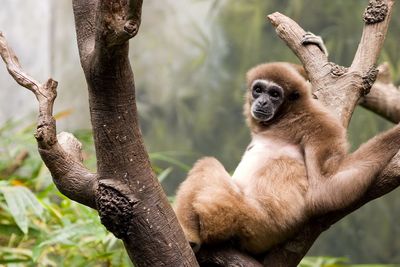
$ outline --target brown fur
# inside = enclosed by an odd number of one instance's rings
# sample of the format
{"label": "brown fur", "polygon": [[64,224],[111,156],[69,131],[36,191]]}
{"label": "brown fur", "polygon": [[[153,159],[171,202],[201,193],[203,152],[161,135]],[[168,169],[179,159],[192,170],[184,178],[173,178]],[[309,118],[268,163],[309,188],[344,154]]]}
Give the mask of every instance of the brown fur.
{"label": "brown fur", "polygon": [[[221,164],[215,158],[204,158],[197,162],[177,192],[176,211],[178,218],[189,241],[196,244],[221,242],[231,239],[238,240],[243,249],[253,253],[260,253],[287,239],[312,216],[345,207],[365,192],[374,178],[387,164],[400,148],[400,129],[398,125],[364,144],[351,155],[347,151],[346,131],[339,121],[331,115],[329,111],[310,96],[308,83],[293,65],[288,63],[271,63],[258,66],[250,70],[247,75],[248,87],[244,108],[244,112],[253,135],[253,140],[233,176],[229,175]],[[284,89],[285,99],[274,118],[266,123],[261,123],[252,117],[250,111],[252,100],[250,86],[255,79],[262,79],[272,81]],[[288,97],[295,92],[300,97],[293,101]]]}

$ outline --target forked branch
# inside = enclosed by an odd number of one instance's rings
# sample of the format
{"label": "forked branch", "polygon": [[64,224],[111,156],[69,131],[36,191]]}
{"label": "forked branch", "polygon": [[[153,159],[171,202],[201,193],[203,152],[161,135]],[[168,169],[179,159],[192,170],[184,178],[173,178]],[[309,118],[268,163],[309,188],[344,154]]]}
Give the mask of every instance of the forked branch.
{"label": "forked branch", "polygon": [[[69,140],[60,144],[57,139],[56,132],[56,123],[53,114],[53,106],[56,95],[57,82],[50,78],[44,84],[40,83],[24,72],[15,53],[8,44],[3,34],[0,32],[0,54],[10,74],[18,84],[33,92],[37,99],[39,104],[39,113],[37,127],[35,137],[37,139],[39,150],[43,160],[52,174],[55,183],[61,192],[70,198],[90,207],[95,208],[94,195],[94,190],[96,186],[96,175],[90,172],[82,165],[79,154],[79,142],[70,134]],[[76,151],[70,154],[65,151]],[[62,133],[63,137],[67,133]]]}
{"label": "forked branch", "polygon": [[365,25],[359,46],[352,64],[349,68],[342,67],[328,61],[323,52],[315,46],[303,46],[301,42],[305,32],[298,24],[289,18],[277,12],[268,16],[268,18],[276,29],[277,33],[286,43],[298,57],[303,64],[313,87],[314,95],[326,106],[332,110],[340,119],[347,128],[355,106],[360,97],[367,94],[376,78],[377,72],[375,68],[376,61],[380,53],[387,31],[394,2],[393,0],[371,0],[365,11],[364,16]]}

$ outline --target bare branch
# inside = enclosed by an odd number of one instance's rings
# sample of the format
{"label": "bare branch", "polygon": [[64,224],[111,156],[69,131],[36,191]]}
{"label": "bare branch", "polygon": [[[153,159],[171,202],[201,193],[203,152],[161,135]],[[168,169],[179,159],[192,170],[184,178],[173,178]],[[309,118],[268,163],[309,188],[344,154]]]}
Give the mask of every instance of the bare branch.
{"label": "bare branch", "polygon": [[399,107],[400,99],[400,94],[399,89],[392,84],[385,84],[380,82],[376,82],[372,88],[370,93],[366,96],[361,99],[360,105],[378,114],[385,118],[394,123],[400,123],[400,105]]}
{"label": "bare branch", "polygon": [[[292,50],[301,61],[312,85],[315,97],[317,98],[342,120],[347,127],[347,114],[350,112],[342,109],[347,101],[347,97],[349,97],[347,88],[361,86],[362,84],[362,78],[360,74],[349,74],[345,68],[329,62],[324,54],[317,46],[313,45],[303,46],[302,42],[305,32],[296,22],[280,13],[276,12],[267,17],[275,28],[278,35]],[[332,103],[332,98],[336,100],[336,104]],[[325,92],[322,95],[321,91]],[[340,105],[337,104],[340,101]]]}
{"label": "bare branch", "polygon": [[20,85],[35,93],[36,96],[39,86],[39,82],[38,82],[24,72],[22,70],[18,59],[13,50],[9,47],[7,42],[2,32],[0,32],[0,53],[2,58],[6,65],[7,69],[10,74],[15,80]]}
{"label": "bare branch", "polygon": [[80,141],[78,139],[77,140],[73,134],[65,132],[61,132],[61,133],[57,135],[57,138],[59,143],[64,150],[65,151],[76,161],[82,163],[83,161],[82,149],[82,145]]}
{"label": "bare branch", "polygon": [[22,150],[15,158],[11,165],[10,165],[5,169],[1,171],[0,172],[0,178],[5,177],[7,177],[13,174],[23,165],[24,161],[28,158],[29,154],[30,153],[26,150]]}
{"label": "bare branch", "polygon": [[[96,175],[89,172],[77,158],[76,152],[72,155],[68,154],[60,145],[57,140],[56,131],[56,122],[53,116],[53,106],[56,95],[57,82],[49,78],[46,83],[42,84],[38,82],[25,73],[20,65],[17,57],[13,51],[9,46],[3,34],[0,33],[0,54],[9,72],[16,82],[34,93],[39,103],[39,112],[37,129],[35,135],[42,158],[52,174],[55,183],[60,191],[70,198],[95,209],[94,192],[97,182]],[[71,146],[65,145],[66,148]]]}
{"label": "bare branch", "polygon": [[384,64],[378,67],[379,73],[377,81],[371,89],[370,93],[362,98],[361,99],[359,104],[364,107],[376,113],[394,123],[400,123],[400,92],[398,88],[391,82],[391,79],[387,64]]}
{"label": "bare branch", "polygon": [[214,247],[202,247],[200,251],[196,255],[198,261],[201,266],[215,266],[215,267],[219,266],[224,267],[228,266],[233,267],[262,267],[263,265],[259,262],[250,256],[244,253],[229,247],[220,247],[222,246]]}
{"label": "bare branch", "polygon": [[78,47],[81,61],[82,65],[84,65],[88,56],[89,56],[94,49],[95,41],[95,16],[98,4],[98,0],[73,0],[73,10],[75,21]]}
{"label": "bare branch", "polygon": [[76,161],[74,157],[66,153],[60,145],[57,143],[49,149],[43,149],[39,148],[39,152],[45,164],[52,174],[53,180],[59,191],[69,198],[94,209],[98,209],[95,200],[95,193],[98,187],[98,178],[97,174],[89,172],[81,163]]}
{"label": "bare branch", "polygon": [[302,44],[303,38],[306,33],[298,24],[288,17],[278,12],[276,12],[267,16],[271,23],[276,29],[278,35],[291,49],[301,61],[312,84],[314,89],[322,88],[326,85],[320,82],[324,77],[330,73],[331,67],[329,66],[327,57],[316,45],[308,45],[306,46]]}
{"label": "bare branch", "polygon": [[355,56],[349,71],[356,71],[361,73],[364,77],[368,72],[376,63],[383,45],[389,25],[394,0],[371,0],[366,9],[363,16],[365,23],[361,39]]}

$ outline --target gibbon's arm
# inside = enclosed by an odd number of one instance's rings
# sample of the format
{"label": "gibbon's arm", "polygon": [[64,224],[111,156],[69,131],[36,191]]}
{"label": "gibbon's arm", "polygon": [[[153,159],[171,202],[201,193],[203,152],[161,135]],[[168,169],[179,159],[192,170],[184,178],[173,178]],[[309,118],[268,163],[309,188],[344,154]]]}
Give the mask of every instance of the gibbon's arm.
{"label": "gibbon's arm", "polygon": [[[397,126],[373,138],[363,145],[357,150],[351,154],[347,154],[347,143],[345,135],[345,129],[334,121],[320,120],[325,124],[321,128],[324,130],[314,129],[312,135],[311,140],[306,141],[304,146],[305,160],[310,187],[308,194],[308,199],[310,202],[311,213],[322,213],[342,208],[350,204],[366,191],[377,175],[389,162],[392,158],[400,149],[400,127]],[[303,36],[302,45],[317,45],[328,57],[328,53],[323,41],[320,37],[308,32]],[[308,81],[308,76],[303,66],[296,64],[292,64],[293,68]]]}
{"label": "gibbon's arm", "polygon": [[375,178],[383,169],[400,149],[400,126],[396,125],[395,127],[371,139],[359,147],[356,151],[351,154],[342,154],[343,148],[338,140],[321,137],[322,141],[317,143],[305,145],[305,160],[310,186],[308,196],[310,211],[314,215],[328,212],[343,208],[350,204],[361,196],[368,188]]}

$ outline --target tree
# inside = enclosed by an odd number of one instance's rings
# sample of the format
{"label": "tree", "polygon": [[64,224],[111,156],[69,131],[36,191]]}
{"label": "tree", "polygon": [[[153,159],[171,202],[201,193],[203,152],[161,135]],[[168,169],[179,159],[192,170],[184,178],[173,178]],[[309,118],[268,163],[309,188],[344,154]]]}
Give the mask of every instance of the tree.
{"label": "tree", "polygon": [[[131,259],[138,266],[244,266],[295,266],[304,256],[317,237],[332,224],[369,201],[391,191],[400,185],[399,172],[399,159],[397,155],[383,172],[377,177],[375,182],[361,198],[343,208],[312,219],[290,240],[272,249],[268,254],[256,259],[232,248],[219,246],[202,248],[196,258],[185,239],[170,205],[152,171],[138,124],[133,74],[128,58],[128,41],[138,33],[141,20],[142,0],[73,0],[76,30],[81,63],[88,84],[91,119],[97,158],[97,173],[91,173],[82,164],[81,146],[78,140],[69,133],[56,134],[56,123],[52,113],[58,83],[50,78],[42,84],[23,72],[16,56],[7,43],[4,36],[0,33],[0,52],[9,72],[20,85],[32,91],[39,102],[39,116],[35,135],[40,155],[50,171],[59,190],[68,197],[98,211],[102,222],[113,234],[122,240]],[[301,45],[301,39],[305,32],[293,21],[277,12],[268,17],[277,30],[279,36],[284,40],[300,59],[309,75],[315,95],[324,104],[347,126],[355,106],[360,101],[366,107],[393,121],[398,121],[397,101],[388,102],[389,98],[400,98],[398,91],[393,89],[389,79],[382,74],[368,95],[377,75],[375,66],[388,26],[394,0],[371,0],[364,15],[365,26],[359,48],[351,66],[347,68],[328,62],[327,58],[317,47]]]}

